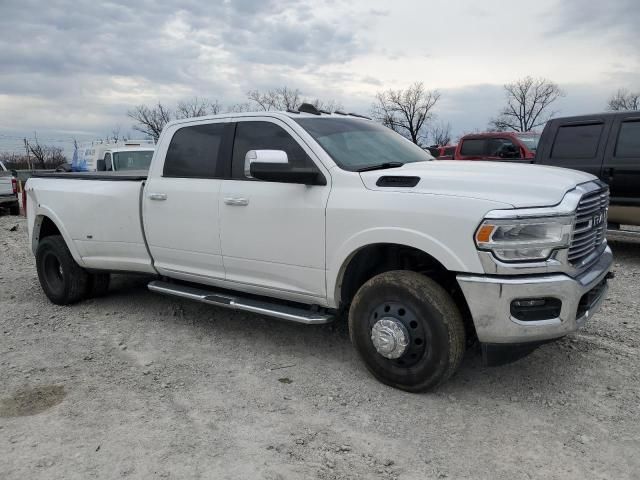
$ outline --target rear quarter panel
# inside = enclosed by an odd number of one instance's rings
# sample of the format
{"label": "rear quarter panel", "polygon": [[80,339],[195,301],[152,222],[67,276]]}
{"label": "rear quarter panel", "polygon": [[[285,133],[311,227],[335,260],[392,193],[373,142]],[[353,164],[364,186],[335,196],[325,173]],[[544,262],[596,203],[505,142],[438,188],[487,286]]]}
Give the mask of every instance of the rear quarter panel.
{"label": "rear quarter panel", "polygon": [[34,251],[37,246],[37,230],[43,217],[47,217],[55,223],[64,238],[74,258],[82,267],[98,269],[149,272],[154,272],[145,244],[140,219],[140,190],[143,182],[133,181],[120,181],[32,178],[27,183],[29,222],[29,231]]}

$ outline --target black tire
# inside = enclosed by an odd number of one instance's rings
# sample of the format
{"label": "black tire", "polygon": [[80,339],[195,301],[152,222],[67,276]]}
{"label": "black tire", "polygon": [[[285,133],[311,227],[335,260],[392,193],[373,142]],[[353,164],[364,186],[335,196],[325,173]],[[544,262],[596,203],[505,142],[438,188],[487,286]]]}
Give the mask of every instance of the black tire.
{"label": "black tire", "polygon": [[10,214],[16,216],[20,215],[20,207],[18,203],[15,203],[9,208]]}
{"label": "black tire", "polygon": [[[450,295],[432,279],[418,273],[409,271],[389,271],[373,277],[360,288],[353,299],[349,312],[349,328],[351,340],[369,371],[380,381],[388,385],[410,392],[422,392],[433,388],[450,378],[460,365],[465,351],[465,330],[461,314]],[[400,329],[408,335],[408,343],[400,357],[391,359],[378,352],[371,337],[374,325],[383,318],[401,324]]]}
{"label": "black tire", "polygon": [[110,282],[110,273],[99,273],[97,274],[90,274],[89,279],[86,296],[88,298],[94,298],[101,297],[107,294],[109,288]]}
{"label": "black tire", "polygon": [[51,302],[60,305],[66,305],[78,302],[84,297],[87,290],[89,279],[88,273],[75,262],[63,238],[59,235],[45,237],[40,241],[36,254],[36,266],[40,283],[45,293]]}

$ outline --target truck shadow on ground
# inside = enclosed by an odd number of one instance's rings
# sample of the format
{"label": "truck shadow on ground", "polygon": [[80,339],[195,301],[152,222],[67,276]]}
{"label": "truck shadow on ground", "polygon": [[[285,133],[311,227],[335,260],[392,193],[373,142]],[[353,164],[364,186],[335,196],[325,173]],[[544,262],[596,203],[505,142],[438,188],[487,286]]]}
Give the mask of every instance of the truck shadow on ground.
{"label": "truck shadow on ground", "polygon": [[[282,321],[258,315],[234,311],[180,299],[158,295],[148,291],[146,287],[149,279],[144,277],[116,275],[108,296],[93,300],[98,308],[110,309],[117,308],[123,313],[125,303],[134,306],[136,312],[146,312],[142,322],[150,316],[162,319],[162,327],[169,336],[177,327],[191,329],[201,337],[210,337],[215,343],[239,345],[241,350],[265,353],[263,358],[253,356],[242,361],[255,362],[261,366],[273,354],[299,365],[308,364],[311,370],[326,369],[321,373],[331,379],[335,369],[340,368],[340,378],[365,376],[370,378],[351,345],[346,322],[343,318],[329,325],[310,326]],[[436,392],[466,396],[472,391],[476,394],[480,393],[491,398],[522,395],[524,388],[534,390],[536,385],[556,384],[562,389],[563,380],[579,375],[584,366],[584,352],[574,346],[575,338],[569,337],[541,347],[528,356],[513,363],[497,367],[484,367],[478,347],[467,349],[462,365],[455,376],[439,388]],[[372,379],[366,384],[375,389],[379,384]]]}

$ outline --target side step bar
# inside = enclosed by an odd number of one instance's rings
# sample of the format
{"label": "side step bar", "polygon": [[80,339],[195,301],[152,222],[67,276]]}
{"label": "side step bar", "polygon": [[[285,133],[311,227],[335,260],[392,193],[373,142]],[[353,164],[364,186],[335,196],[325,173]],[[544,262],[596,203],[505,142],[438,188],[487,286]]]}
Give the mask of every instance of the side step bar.
{"label": "side step bar", "polygon": [[290,306],[231,295],[227,293],[219,293],[214,291],[161,281],[153,281],[148,284],[149,290],[159,293],[193,300],[225,308],[256,313],[290,321],[307,324],[323,324],[330,323],[334,319],[333,315]]}

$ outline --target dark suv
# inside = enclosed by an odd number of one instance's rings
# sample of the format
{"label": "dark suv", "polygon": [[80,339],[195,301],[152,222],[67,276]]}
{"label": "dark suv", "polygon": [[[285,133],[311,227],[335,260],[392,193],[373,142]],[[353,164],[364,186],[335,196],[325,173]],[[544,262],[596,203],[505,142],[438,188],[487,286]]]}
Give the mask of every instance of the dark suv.
{"label": "dark suv", "polygon": [[640,111],[625,111],[552,119],[546,125],[539,142],[534,163],[569,168],[584,171],[597,176],[609,185],[610,195],[609,222],[613,228],[621,224],[640,225]]}

